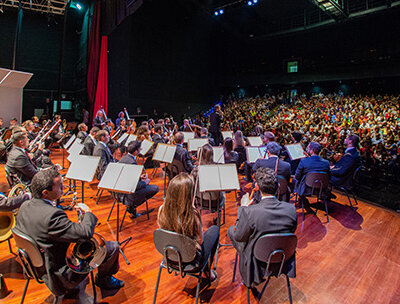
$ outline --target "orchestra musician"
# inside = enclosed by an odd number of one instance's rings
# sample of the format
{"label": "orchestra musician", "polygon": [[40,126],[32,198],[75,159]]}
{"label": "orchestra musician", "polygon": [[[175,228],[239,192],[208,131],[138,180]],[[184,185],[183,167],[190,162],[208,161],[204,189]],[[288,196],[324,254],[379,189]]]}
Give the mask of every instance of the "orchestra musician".
{"label": "orchestra musician", "polygon": [[0,192],[0,212],[3,212],[12,211],[21,207],[22,204],[32,198],[32,196],[29,192],[22,194],[19,195],[15,197],[7,198],[4,194]]}
{"label": "orchestra musician", "polygon": [[98,110],[95,117],[93,122],[93,126],[100,128],[98,129],[103,129],[103,128],[105,125],[105,121],[104,114],[102,110]]}
{"label": "orchestra musician", "polygon": [[83,143],[88,135],[87,133],[88,129],[87,125],[84,123],[80,123],[78,126],[78,130],[79,130],[76,137],[80,140],[81,143]]}
{"label": "orchestra musician", "polygon": [[100,161],[97,169],[96,176],[98,180],[100,180],[104,173],[106,169],[108,164],[111,162],[115,162],[112,153],[109,148],[107,144],[109,143],[110,139],[109,132],[105,130],[101,130],[97,132],[96,137],[97,144],[94,148],[93,152],[93,156],[97,156],[100,157]]}
{"label": "orchestra musician", "polygon": [[158,143],[165,143],[167,142],[167,138],[165,133],[164,132],[163,126],[160,124],[156,124],[154,128],[154,134],[152,137],[152,141],[154,142],[154,146],[157,146]]}
{"label": "orchestra musician", "polygon": [[200,138],[207,138],[210,145],[212,146],[216,146],[215,142],[213,138],[209,137],[208,130],[206,127],[202,127],[200,130]]}
{"label": "orchestra musician", "polygon": [[179,129],[179,131],[186,132],[194,132],[189,123],[189,120],[188,119],[184,119],[183,124]]}
{"label": "orchestra musician", "polygon": [[175,133],[174,140],[177,147],[174,155],[174,159],[176,159],[182,163],[184,168],[185,172],[190,173],[193,169],[194,167],[192,163],[192,159],[189,153],[183,146],[184,138],[184,134],[181,132]]}
{"label": "orchestra musician", "polygon": [[[143,173],[137,185],[136,189],[134,193],[123,195],[126,197],[123,201],[126,206],[127,206],[127,210],[132,218],[136,218],[144,214],[137,214],[136,208],[142,204],[147,200],[151,198],[156,195],[159,191],[159,187],[157,185],[153,185],[149,184],[150,181],[145,173]],[[136,157],[139,152],[141,142],[137,141],[133,141],[129,143],[127,149],[127,153],[120,159],[119,163],[130,164],[137,165]]]}
{"label": "orchestra musician", "polygon": [[39,119],[37,116],[33,116],[32,118],[32,122],[34,123],[35,128],[40,128]]}
{"label": "orchestra musician", "polygon": [[85,139],[83,143],[84,146],[80,154],[83,155],[89,155],[89,156],[93,155],[93,150],[97,143],[97,141],[95,138],[96,134],[101,130],[97,127],[92,127],[89,134]]}
{"label": "orchestra musician", "polygon": [[[90,208],[83,204],[78,204],[78,207],[84,215],[79,224],[69,220],[67,215],[63,210],[57,209],[54,202],[62,196],[64,187],[63,186],[62,177],[56,169],[50,168],[37,173],[32,180],[31,189],[34,198],[27,203],[22,205],[18,212],[15,229],[17,232],[25,234],[32,238],[43,252],[45,264],[45,270],[40,274],[42,279],[53,294],[59,296],[68,294],[72,296],[77,296],[80,290],[75,288],[87,277],[87,274],[79,274],[71,270],[67,265],[65,260],[67,249],[71,243],[83,240],[88,240],[92,237],[97,221],[97,217],[92,213]],[[102,289],[117,290],[124,286],[124,282],[115,278],[113,275],[117,273],[119,269],[119,246],[117,242],[106,242],[106,256],[104,260],[98,268],[98,272],[95,280],[95,284]]]}
{"label": "orchestra musician", "polygon": [[116,127],[119,127],[120,125],[121,120],[126,118],[124,118],[125,115],[123,111],[121,111],[121,113],[120,111],[116,120]]}

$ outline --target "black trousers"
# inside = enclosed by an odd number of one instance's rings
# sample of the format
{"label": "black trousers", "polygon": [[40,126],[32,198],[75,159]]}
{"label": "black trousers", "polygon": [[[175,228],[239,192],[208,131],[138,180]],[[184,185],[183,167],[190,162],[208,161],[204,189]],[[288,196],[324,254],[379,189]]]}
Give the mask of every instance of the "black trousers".
{"label": "black trousers", "polygon": [[203,242],[201,246],[202,248],[202,259],[206,258],[210,253],[210,258],[209,265],[205,268],[206,272],[209,272],[210,270],[209,266],[213,264],[213,260],[219,243],[219,239],[220,231],[219,227],[215,225],[213,225],[204,233],[203,238]]}

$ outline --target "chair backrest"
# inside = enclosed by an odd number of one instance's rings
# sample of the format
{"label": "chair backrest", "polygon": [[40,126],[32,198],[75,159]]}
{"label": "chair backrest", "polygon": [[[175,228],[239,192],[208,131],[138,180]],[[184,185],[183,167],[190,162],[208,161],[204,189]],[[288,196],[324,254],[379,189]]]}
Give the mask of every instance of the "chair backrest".
{"label": "chair backrest", "polygon": [[280,233],[276,234],[267,234],[260,237],[256,242],[253,249],[253,253],[257,260],[267,263],[267,274],[271,263],[280,263],[280,267],[279,272],[277,276],[279,277],[282,271],[283,266],[285,261],[291,258],[295,253],[296,248],[297,244],[297,236],[292,233],[285,233],[283,234]]}
{"label": "chair backrest", "polygon": [[218,209],[221,202],[221,198],[220,191],[212,191],[202,192],[198,191],[196,195],[197,202],[199,208],[204,209],[212,210],[213,209]]}
{"label": "chair backrest", "polygon": [[37,274],[36,268],[44,267],[44,259],[39,247],[33,239],[27,235],[16,230],[12,228],[12,233],[18,248],[18,254],[20,258],[26,274],[31,278],[35,278],[40,284],[42,282]]}
{"label": "chair backrest", "polygon": [[359,175],[361,170],[361,166],[359,166],[354,172],[352,177],[351,184],[350,183],[351,188],[355,186],[354,185],[358,182]]}
{"label": "chair backrest", "polygon": [[173,159],[173,162],[167,166],[169,177],[171,179],[176,176],[180,173],[185,171],[183,163],[179,160],[177,159]]}
{"label": "chair backrest", "polygon": [[311,196],[315,194],[315,190],[319,191],[318,192],[317,194],[318,198],[321,198],[322,194],[327,188],[329,184],[329,177],[327,173],[317,172],[311,172],[306,175],[305,180],[305,184],[312,189],[311,192]]}
{"label": "chair backrest", "polygon": [[286,194],[286,193],[288,189],[288,183],[286,179],[286,178],[283,177],[278,175],[278,185],[279,183],[278,190],[278,195],[281,195]]}
{"label": "chair backrest", "polygon": [[19,177],[15,174],[11,172],[10,168],[6,165],[4,167],[6,174],[6,178],[8,183],[10,187],[12,187],[16,184],[21,183],[21,181]]}

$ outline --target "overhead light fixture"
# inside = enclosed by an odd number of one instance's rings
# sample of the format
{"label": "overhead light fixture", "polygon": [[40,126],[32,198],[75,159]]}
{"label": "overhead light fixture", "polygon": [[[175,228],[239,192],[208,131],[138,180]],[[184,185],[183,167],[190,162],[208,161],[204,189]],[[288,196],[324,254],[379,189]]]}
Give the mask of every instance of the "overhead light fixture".
{"label": "overhead light fixture", "polygon": [[219,14],[218,10],[217,12],[216,10],[214,13],[215,16],[218,16]]}
{"label": "overhead light fixture", "polygon": [[83,9],[82,8],[82,6],[78,3],[76,3],[76,8],[79,10]]}
{"label": "overhead light fixture", "polygon": [[223,8],[222,10],[221,8],[219,11],[219,14],[223,14],[224,12]]}
{"label": "overhead light fixture", "polygon": [[248,6],[252,6],[253,4],[253,2],[251,1],[249,1],[247,2]]}

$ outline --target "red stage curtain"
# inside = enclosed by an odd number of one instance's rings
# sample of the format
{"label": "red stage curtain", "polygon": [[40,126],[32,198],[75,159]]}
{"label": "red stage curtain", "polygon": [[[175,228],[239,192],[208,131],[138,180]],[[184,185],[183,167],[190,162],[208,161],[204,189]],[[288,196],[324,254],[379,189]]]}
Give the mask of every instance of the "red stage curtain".
{"label": "red stage curtain", "polygon": [[96,93],[97,81],[99,64],[100,44],[100,37],[101,15],[101,0],[95,0],[93,10],[93,15],[92,19],[90,32],[88,46],[88,54],[87,52],[88,60],[87,83],[88,102],[90,115],[92,118],[93,112],[94,104]]}
{"label": "red stage curtain", "polygon": [[102,36],[101,44],[100,59],[99,67],[98,72],[97,85],[95,101],[94,108],[94,113],[98,113],[96,112],[101,109],[101,106],[107,114],[107,36]]}

